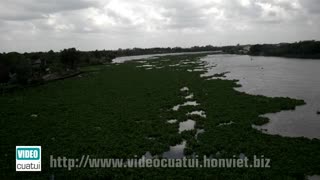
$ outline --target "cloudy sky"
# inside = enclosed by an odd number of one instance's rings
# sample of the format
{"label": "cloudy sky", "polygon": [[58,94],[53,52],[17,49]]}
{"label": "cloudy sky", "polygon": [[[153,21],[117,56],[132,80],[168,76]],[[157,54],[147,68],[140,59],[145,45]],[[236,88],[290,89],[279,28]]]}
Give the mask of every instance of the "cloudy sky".
{"label": "cloudy sky", "polygon": [[13,51],[39,51],[58,50],[69,47],[75,47],[81,50],[110,49],[141,47],[164,47],[204,45],[211,44],[215,46],[254,43],[267,43],[290,42],[313,39],[320,40],[320,0],[133,0],[1,0],[0,5],[0,52]]}

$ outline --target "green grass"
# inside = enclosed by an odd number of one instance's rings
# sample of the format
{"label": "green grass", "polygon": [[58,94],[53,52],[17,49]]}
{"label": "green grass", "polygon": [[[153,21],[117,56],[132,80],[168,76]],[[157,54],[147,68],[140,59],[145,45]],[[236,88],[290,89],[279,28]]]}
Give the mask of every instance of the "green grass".
{"label": "green grass", "polygon": [[[231,179],[303,179],[306,174],[320,174],[320,141],[315,139],[311,140],[303,138],[290,138],[264,134],[257,130],[252,128],[252,124],[263,124],[269,121],[258,116],[262,114],[293,109],[298,105],[303,105],[304,101],[285,98],[272,98],[261,96],[255,96],[236,91],[233,88],[238,86],[235,81],[221,80],[206,80],[200,77],[201,72],[186,72],[200,64],[186,64],[182,66],[168,66],[182,62],[197,62],[202,55],[182,55],[180,56],[168,56],[149,61],[149,63],[164,68],[149,70],[135,67],[142,64],[134,61],[118,65],[88,67],[82,70],[88,72],[81,77],[76,77],[14,92],[0,96],[1,146],[0,151],[1,177],[16,178],[32,178],[47,179],[53,174],[57,178],[66,176],[80,178],[124,178],[129,176],[138,179],[144,178],[151,179],[176,178],[183,179],[188,178]],[[183,139],[187,140],[187,154],[196,153],[200,156],[220,153],[222,157],[230,158],[243,152],[249,159],[256,155],[263,155],[271,160],[271,169],[265,169],[222,169],[158,169],[74,169],[70,172],[66,169],[49,169],[49,155],[81,158],[82,154],[103,158],[132,158],[136,155],[141,156],[149,151],[154,155],[161,154],[169,149],[170,145],[180,143]],[[42,145],[42,173],[15,173],[15,145]],[[186,113],[191,110],[205,110],[208,118],[192,117],[196,122],[196,126],[205,129],[204,133],[198,135],[198,142],[194,138],[195,130],[178,134],[178,124],[169,124],[165,122],[169,119],[176,119],[180,122],[186,120]],[[190,106],[182,107],[176,112],[169,110],[175,105],[183,103],[185,94],[179,89],[186,86],[190,88],[200,106],[196,107]],[[217,125],[231,121],[235,124],[224,126]],[[37,114],[38,118],[32,118],[31,114]]]}

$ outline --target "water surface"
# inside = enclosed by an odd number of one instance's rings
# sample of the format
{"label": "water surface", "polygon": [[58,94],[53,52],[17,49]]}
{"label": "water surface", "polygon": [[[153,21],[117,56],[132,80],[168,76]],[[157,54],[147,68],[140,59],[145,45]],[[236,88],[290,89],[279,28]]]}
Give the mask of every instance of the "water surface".
{"label": "water surface", "polygon": [[172,55],[176,55],[193,54],[210,53],[217,53],[217,51],[204,51],[202,52],[187,52],[175,53],[171,53],[155,54],[142,55],[132,56],[128,56],[118,57],[112,60],[114,64],[115,63],[122,63],[126,61],[134,60],[145,59],[155,59],[153,58],[160,56],[158,57]]}
{"label": "water surface", "polygon": [[208,63],[209,71],[204,75],[213,75],[217,73],[230,72],[225,75],[227,79],[237,79],[242,86],[242,87],[236,89],[250,94],[256,94],[274,97],[287,97],[306,100],[307,105],[299,106],[293,111],[283,111],[278,113],[264,115],[272,120],[270,121],[271,122],[259,128],[267,129],[267,133],[274,134],[278,134],[291,137],[298,137],[302,136],[310,138],[320,138],[320,115],[317,115],[317,111],[320,111],[320,60],[304,59],[297,59],[273,57],[255,57],[235,55],[210,55],[202,59],[202,60]]}
{"label": "water surface", "polygon": [[[262,95],[274,97],[287,97],[299,99],[303,99],[307,104],[302,106],[298,106],[295,111],[284,111],[277,113],[264,115],[272,120],[269,123],[256,128],[265,129],[267,130],[262,132],[273,134],[278,134],[291,137],[297,137],[320,138],[320,115],[317,115],[317,111],[320,111],[320,60],[284,58],[276,57],[254,57],[243,55],[229,55],[218,54],[207,56],[201,59],[208,64],[206,66],[209,71],[205,75],[207,76],[219,73],[225,73],[226,79],[237,79],[242,86],[236,90],[251,94],[258,95]],[[156,56],[187,54],[195,54],[193,53],[171,53],[167,54],[158,54],[121,57],[114,59],[114,63],[120,63],[131,60],[152,58]],[[187,99],[191,99],[194,97],[190,95]],[[181,105],[176,106],[177,110]],[[198,52],[201,53],[208,53],[206,52]]]}
{"label": "water surface", "polygon": [[185,157],[184,152],[184,150],[186,146],[186,142],[185,140],[180,144],[178,144],[174,146],[170,146],[170,150],[166,152],[165,151],[162,155],[163,158],[172,159],[180,159],[184,157]]}

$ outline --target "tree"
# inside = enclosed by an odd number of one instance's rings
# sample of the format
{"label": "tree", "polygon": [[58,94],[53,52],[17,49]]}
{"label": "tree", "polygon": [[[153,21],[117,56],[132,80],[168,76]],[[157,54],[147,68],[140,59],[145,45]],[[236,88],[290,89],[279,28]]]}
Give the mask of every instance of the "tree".
{"label": "tree", "polygon": [[96,49],[93,53],[94,57],[98,59],[99,59],[103,56],[101,56],[101,52],[97,50]]}
{"label": "tree", "polygon": [[15,70],[16,76],[17,79],[16,79],[19,84],[28,84],[30,79],[31,81],[32,79],[32,67],[30,63],[24,56],[20,56],[19,62],[16,66]]}
{"label": "tree", "polygon": [[68,49],[64,49],[62,52],[61,50],[60,59],[63,64],[64,64],[66,68],[75,70],[76,69],[78,64],[80,60],[80,55],[79,51],[78,51],[74,48],[70,48]]}
{"label": "tree", "polygon": [[1,81],[3,82],[7,82],[9,73],[13,75],[13,77],[10,81],[21,84],[28,84],[30,79],[31,79],[32,69],[30,61],[23,55],[20,54],[15,52],[11,52],[11,53],[6,54],[1,57],[0,69],[1,73]]}
{"label": "tree", "polygon": [[0,52],[0,83],[4,83],[8,82],[10,78],[9,75],[9,69],[8,64],[4,62],[4,54],[3,56]]}

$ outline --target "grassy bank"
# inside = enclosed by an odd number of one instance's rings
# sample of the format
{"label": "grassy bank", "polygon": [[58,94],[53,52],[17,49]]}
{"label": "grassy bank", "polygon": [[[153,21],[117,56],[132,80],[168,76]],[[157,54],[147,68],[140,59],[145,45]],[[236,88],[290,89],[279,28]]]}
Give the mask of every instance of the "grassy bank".
{"label": "grassy bank", "polygon": [[[48,178],[52,176],[58,178],[63,176],[89,178],[124,178],[129,176],[139,179],[144,178],[187,178],[252,179],[269,179],[282,178],[303,179],[305,174],[320,174],[320,141],[301,138],[289,138],[264,134],[252,128],[252,124],[259,124],[266,123],[266,119],[258,118],[262,114],[293,109],[298,105],[303,105],[303,101],[286,98],[270,98],[262,96],[255,96],[235,91],[234,87],[238,86],[235,81],[219,80],[206,80],[200,77],[201,72],[187,72],[200,65],[198,61],[202,55],[180,55],[163,57],[149,61],[149,65],[153,66],[151,70],[136,67],[143,64],[138,61],[103,66],[99,66],[83,69],[88,72],[80,76],[35,87],[0,96],[1,144],[1,177],[7,177]],[[183,139],[187,140],[186,153],[202,155],[230,158],[241,153],[245,154],[249,158],[262,155],[271,159],[271,168],[241,169],[230,168],[212,169],[94,169],[87,168],[70,170],[64,169],[49,169],[49,155],[79,158],[83,155],[100,158],[132,158],[136,155],[140,157],[148,151],[153,155],[159,155],[168,150],[170,146],[180,143]],[[15,145],[42,145],[42,173],[15,173]],[[166,123],[170,119],[176,119],[180,122],[186,120],[186,113],[194,110],[202,110],[206,112],[207,118],[191,116],[196,122],[196,127],[206,130],[195,140],[195,130],[178,134],[178,123],[174,124]],[[172,111],[172,107],[185,102],[185,93],[179,90],[183,87],[188,87],[194,94],[194,98],[200,105],[195,107],[189,106],[180,107],[179,111]],[[226,126],[219,126],[219,123],[235,122]],[[177,66],[178,62],[183,65]]]}

